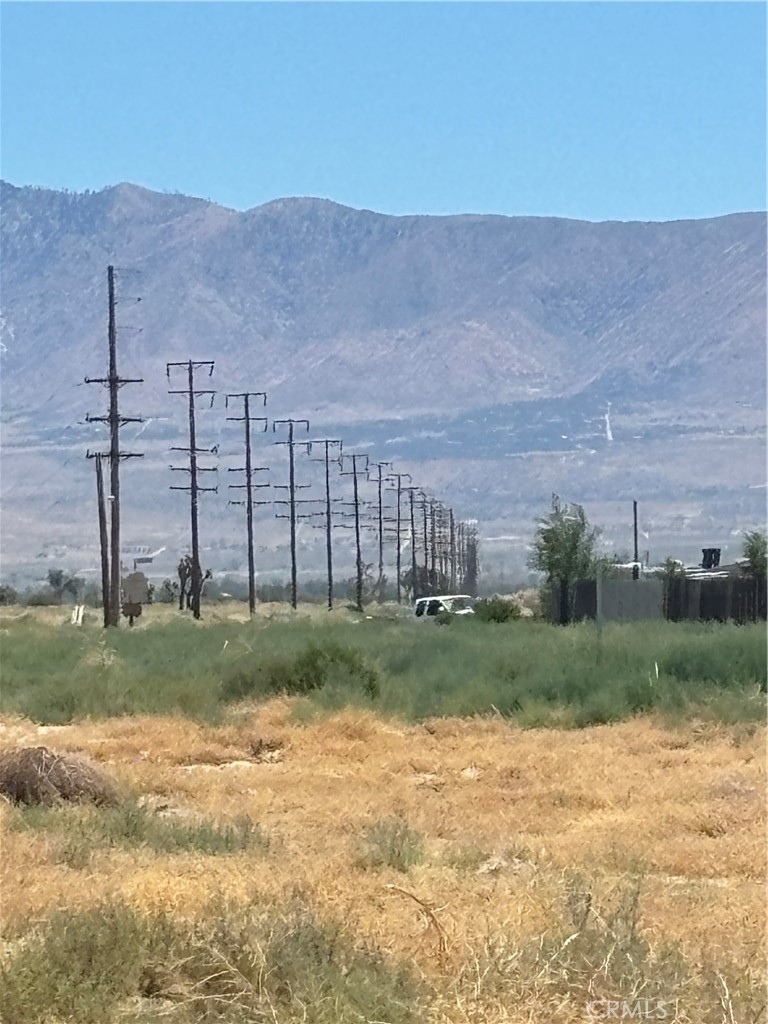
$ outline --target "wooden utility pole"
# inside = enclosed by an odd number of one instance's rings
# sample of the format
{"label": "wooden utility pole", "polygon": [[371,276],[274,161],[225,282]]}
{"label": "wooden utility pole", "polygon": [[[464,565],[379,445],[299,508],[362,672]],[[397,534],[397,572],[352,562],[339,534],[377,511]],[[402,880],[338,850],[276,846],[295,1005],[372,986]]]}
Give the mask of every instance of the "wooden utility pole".
{"label": "wooden utility pole", "polygon": [[403,479],[408,479],[412,483],[412,478],[410,474],[404,473],[394,473],[389,476],[389,480],[396,481],[396,487],[388,488],[396,493],[396,560],[396,574],[397,578],[396,587],[397,602],[400,604],[402,599],[402,584],[401,577],[402,573],[401,554],[401,526],[402,522],[401,511],[401,501],[403,490],[402,483]]}
{"label": "wooden utility pole", "polygon": [[424,584],[427,591],[431,596],[432,591],[430,585],[429,560],[428,516],[428,500],[425,493],[421,491],[421,502],[423,517],[423,539],[424,561]]}
{"label": "wooden utility pole", "polygon": [[288,516],[277,516],[281,518],[290,518],[291,581],[291,605],[293,609],[297,609],[297,550],[296,545],[297,507],[296,490],[307,488],[311,485],[296,485],[295,478],[295,448],[297,444],[304,446],[306,451],[310,450],[308,441],[298,442],[294,440],[294,431],[296,426],[304,427],[309,432],[309,421],[304,419],[282,419],[273,421],[273,433],[281,425],[288,425],[288,440],[273,442],[279,445],[287,445],[289,454],[289,485],[275,485],[276,489],[286,489],[290,492],[288,501],[275,502],[275,504],[286,504],[290,507]]}
{"label": "wooden utility pole", "polygon": [[[109,392],[109,412],[107,416],[86,416],[86,422],[105,422],[109,424],[110,444],[108,456],[110,464],[110,486],[109,577],[103,596],[105,611],[105,625],[117,627],[120,620],[121,594],[120,526],[121,522],[119,466],[122,459],[142,457],[142,453],[120,452],[119,426],[129,423],[143,423],[142,417],[127,417],[119,415],[118,390],[127,383],[142,383],[143,379],[119,378],[117,363],[117,342],[115,277],[114,266],[107,267],[108,302],[108,374],[106,378],[85,378],[85,383],[99,383],[106,386]],[[87,457],[98,457],[98,453],[87,452]],[[101,514],[100,510],[100,532],[101,536]]]}
{"label": "wooden utility pole", "polygon": [[225,407],[228,407],[229,399],[243,398],[243,416],[226,418],[230,421],[243,422],[245,439],[245,464],[243,468],[230,469],[230,472],[244,472],[246,483],[241,485],[228,485],[231,490],[246,489],[246,497],[244,502],[230,500],[230,504],[237,505],[246,504],[248,560],[249,598],[249,612],[252,617],[255,612],[256,595],[255,590],[255,566],[253,536],[253,508],[255,503],[253,499],[253,488],[270,487],[269,483],[263,484],[253,484],[253,472],[268,472],[268,467],[253,467],[251,456],[251,422],[263,423],[263,430],[267,430],[267,419],[263,417],[250,417],[250,398],[262,398],[265,407],[267,398],[266,393],[248,393],[226,394]]}
{"label": "wooden utility pole", "polygon": [[638,548],[638,523],[637,508],[638,504],[636,500],[633,500],[633,524],[634,546],[633,580],[639,580],[639,566],[638,561],[639,557]]}
{"label": "wooden utility pole", "polygon": [[215,391],[211,389],[200,389],[195,387],[194,376],[197,369],[207,369],[210,378],[214,368],[214,361],[198,361],[188,360],[183,362],[171,362],[166,364],[166,374],[170,382],[171,369],[183,367],[187,371],[187,389],[169,390],[169,394],[187,395],[188,401],[189,437],[189,447],[171,447],[170,451],[179,451],[188,453],[189,465],[185,467],[171,467],[173,472],[188,472],[190,481],[188,486],[171,486],[170,489],[187,491],[190,495],[191,531],[191,555],[190,604],[195,619],[200,619],[200,611],[203,577],[199,555],[198,503],[200,494],[204,492],[218,492],[218,487],[202,487],[198,482],[198,474],[205,472],[217,472],[217,468],[200,466],[197,461],[199,455],[218,453],[218,445],[208,449],[197,448],[196,430],[195,397],[210,395],[212,404]]}
{"label": "wooden utility pole", "polygon": [[433,499],[430,503],[430,591],[433,595],[439,592],[438,579],[437,545],[436,522],[436,503]]}
{"label": "wooden utility pole", "polygon": [[382,475],[382,469],[386,467],[392,468],[392,462],[377,462],[373,464],[377,467],[378,473],[376,480],[377,484],[378,504],[378,583],[379,601],[383,600],[382,593],[382,587],[384,575],[384,511],[382,497],[382,489],[384,477]]}
{"label": "wooden utility pole", "polygon": [[449,538],[450,552],[449,556],[450,572],[450,585],[451,593],[455,593],[457,588],[456,537],[454,515],[453,509],[449,507]]}
{"label": "wooden utility pole", "polygon": [[329,611],[333,609],[333,567],[332,534],[333,525],[332,516],[332,500],[330,486],[330,447],[337,447],[338,453],[334,460],[341,468],[343,447],[341,439],[329,439],[310,440],[310,447],[316,444],[324,446],[324,453],[322,458],[313,458],[313,461],[323,462],[325,474],[325,512],[326,550],[328,593],[327,597]]}
{"label": "wooden utility pole", "polygon": [[418,489],[412,486],[405,489],[409,494],[410,527],[411,545],[411,569],[412,597],[414,601],[421,596],[418,584],[418,573],[416,547],[415,499],[414,496]]}
{"label": "wooden utility pole", "polygon": [[[358,611],[362,611],[362,597],[364,564],[362,559],[361,538],[360,504],[358,478],[361,472],[365,474],[367,479],[368,462],[369,458],[367,454],[344,455],[344,460],[351,459],[352,465],[352,471],[344,471],[341,475],[351,475],[353,479],[353,491],[354,523],[356,546],[356,607]],[[363,470],[358,470],[358,460],[363,460]]]}
{"label": "wooden utility pole", "polygon": [[99,529],[100,541],[102,592],[103,614],[104,627],[108,627],[111,623],[110,605],[111,601],[110,588],[110,574],[109,547],[103,478],[102,455],[98,454],[94,458],[96,470]]}

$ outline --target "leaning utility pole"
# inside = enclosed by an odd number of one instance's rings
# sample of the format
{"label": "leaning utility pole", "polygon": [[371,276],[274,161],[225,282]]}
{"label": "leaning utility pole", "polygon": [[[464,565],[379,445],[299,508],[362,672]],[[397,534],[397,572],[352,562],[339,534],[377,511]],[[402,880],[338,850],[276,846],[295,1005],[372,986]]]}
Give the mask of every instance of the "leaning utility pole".
{"label": "leaning utility pole", "polygon": [[[360,505],[358,479],[360,472],[364,473],[367,479],[368,462],[369,458],[367,454],[353,454],[348,456],[343,456],[345,461],[348,457],[352,462],[352,471],[342,471],[342,475],[351,475],[353,479],[353,490],[354,522],[356,546],[356,607],[358,611],[362,611],[363,566],[361,546],[360,523]],[[363,460],[363,471],[358,470],[358,460]]]}
{"label": "leaning utility pole", "polygon": [[376,478],[378,499],[378,578],[379,600],[382,601],[382,586],[384,574],[384,512],[382,498],[382,488],[383,482],[382,469],[386,467],[391,468],[393,464],[389,461],[383,461],[372,464],[378,468],[378,474]]}
{"label": "leaning utility pole", "polygon": [[[263,423],[265,432],[267,428],[267,419],[263,417],[250,417],[250,398],[263,398],[263,406],[266,406],[267,393],[257,392],[255,393],[243,393],[227,394],[225,400],[225,408],[228,408],[229,399],[243,398],[243,417],[227,417],[228,421],[243,422],[245,435],[245,464],[243,468],[230,469],[229,472],[244,472],[246,483],[241,485],[229,485],[229,489],[234,490],[246,489],[246,497],[245,501],[247,526],[248,568],[249,590],[249,612],[252,617],[255,612],[255,569],[253,535],[253,509],[254,503],[252,494],[254,487],[258,488],[269,487],[269,484],[253,484],[253,472],[268,472],[268,467],[252,467],[251,454],[251,422]],[[243,502],[230,501],[230,504],[243,504]]]}
{"label": "leaning utility pole", "polygon": [[396,574],[397,578],[396,587],[397,603],[401,604],[402,590],[401,574],[402,570],[401,561],[401,498],[403,490],[402,485],[402,480],[407,478],[412,483],[412,478],[410,474],[404,473],[391,473],[388,479],[397,482],[395,486],[388,489],[396,492],[396,505],[397,509],[396,518]]}
{"label": "leaning utility pole", "polygon": [[103,603],[103,617],[104,627],[108,627],[111,623],[110,614],[110,577],[109,548],[103,479],[102,455],[98,452],[94,458],[96,470],[98,511],[101,560],[101,572]]}
{"label": "leaning utility pole", "polygon": [[325,514],[327,573],[328,593],[328,611],[333,609],[333,572],[332,531],[333,527],[332,516],[332,501],[330,489],[330,464],[331,460],[329,452],[332,445],[338,448],[338,456],[332,460],[342,467],[342,441],[338,439],[329,439],[316,439],[309,442],[311,451],[313,445],[324,445],[324,454],[322,458],[313,458],[312,461],[324,462],[325,472],[325,502],[326,506]]}
{"label": "leaning utility pole", "polygon": [[[120,452],[119,429],[122,424],[144,422],[140,417],[126,417],[119,415],[118,394],[120,387],[128,383],[142,383],[143,379],[119,378],[117,366],[117,339],[114,267],[110,265],[107,269],[108,299],[108,338],[109,360],[108,376],[104,378],[85,378],[85,383],[99,383],[107,386],[109,391],[109,412],[107,416],[86,416],[86,422],[105,422],[109,424],[110,434],[110,447],[109,451],[110,471],[110,565],[108,586],[103,595],[105,614],[105,625],[117,627],[119,623],[121,602],[120,515],[120,491],[119,468],[121,459],[142,457],[142,453]],[[97,457],[95,453],[88,452],[86,457]]]}
{"label": "leaning utility pole", "polygon": [[298,442],[294,440],[294,426],[304,426],[307,432],[309,431],[309,421],[304,419],[290,419],[273,420],[273,432],[276,432],[278,426],[288,424],[288,440],[273,442],[279,445],[287,445],[289,453],[289,485],[275,485],[276,489],[289,489],[289,500],[285,502],[275,502],[275,504],[289,504],[291,563],[291,605],[293,609],[297,609],[297,572],[296,539],[297,507],[296,490],[306,488],[311,485],[295,485],[295,454],[294,450],[297,444],[304,446],[306,451],[310,450],[308,441]]}
{"label": "leaning utility pole", "polygon": [[189,447],[171,447],[171,451],[187,452],[189,457],[189,467],[171,467],[172,471],[189,473],[190,482],[188,486],[171,486],[171,490],[182,490],[190,493],[192,564],[190,586],[190,601],[194,619],[200,619],[200,605],[203,579],[199,556],[198,505],[198,494],[205,492],[218,492],[218,487],[201,487],[198,482],[198,474],[205,472],[217,472],[217,468],[198,466],[197,455],[218,453],[218,445],[208,449],[198,449],[196,439],[195,398],[204,395],[211,395],[211,407],[215,391],[211,389],[200,389],[195,387],[194,374],[197,369],[206,368],[211,378],[214,367],[214,361],[198,361],[188,360],[183,362],[171,362],[166,364],[166,373],[170,383],[171,368],[182,367],[186,368],[188,385],[187,389],[169,390],[168,394],[179,394],[188,396],[189,426]]}

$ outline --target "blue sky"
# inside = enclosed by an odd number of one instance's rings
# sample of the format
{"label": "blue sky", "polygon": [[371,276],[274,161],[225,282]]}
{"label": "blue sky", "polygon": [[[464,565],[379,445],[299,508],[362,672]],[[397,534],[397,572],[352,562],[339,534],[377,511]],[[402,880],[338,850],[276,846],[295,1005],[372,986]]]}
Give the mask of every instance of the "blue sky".
{"label": "blue sky", "polygon": [[1,175],[10,182],[82,190],[128,180],[156,189],[203,196],[242,210],[283,195],[313,195],[388,213],[485,212],[568,216],[589,219],[675,219],[765,208],[766,7],[761,3],[95,3],[2,3]]}

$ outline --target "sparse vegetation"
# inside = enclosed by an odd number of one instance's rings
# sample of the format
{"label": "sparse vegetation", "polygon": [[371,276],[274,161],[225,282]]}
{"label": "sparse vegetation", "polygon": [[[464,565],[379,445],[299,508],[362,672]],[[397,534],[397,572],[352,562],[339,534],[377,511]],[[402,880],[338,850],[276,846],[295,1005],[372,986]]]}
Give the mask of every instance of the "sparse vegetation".
{"label": "sparse vegetation", "polygon": [[498,597],[492,597],[485,599],[479,599],[474,606],[474,614],[480,621],[502,623],[513,621],[521,618],[521,608],[515,601]]}
{"label": "sparse vegetation", "polygon": [[424,860],[424,838],[419,832],[410,827],[407,821],[400,815],[375,822],[366,828],[364,835],[365,848],[360,860],[361,867],[374,869],[389,867],[404,874]]}
{"label": "sparse vegetation", "polygon": [[743,555],[746,560],[745,570],[746,574],[754,578],[765,581],[768,564],[768,537],[764,530],[756,530],[745,533]]}
{"label": "sparse vegetation", "polygon": [[[699,721],[663,726],[648,716],[576,733],[521,729],[501,716],[430,718],[413,725],[374,714],[372,702],[295,721],[295,707],[314,707],[320,691],[240,706],[225,722],[202,725],[182,716],[131,716],[79,722],[44,733],[50,742],[106,763],[128,792],[147,794],[115,807],[80,805],[13,807],[1,803],[3,915],[0,993],[5,1019],[16,1024],[76,1021],[80,1024],[215,1024],[390,1021],[399,1024],[582,1024],[593,1000],[662,999],[672,1019],[721,1024],[724,1019],[765,1024],[760,972],[764,934],[761,873],[763,834],[763,725]],[[2,727],[17,742],[32,742],[39,728],[25,719],[7,718]],[[508,630],[476,623],[447,631],[487,638]],[[551,630],[543,635],[580,637],[579,630]],[[250,757],[279,746],[280,759]]]}
{"label": "sparse vegetation", "polygon": [[116,806],[95,810],[91,808],[60,808],[38,807],[15,811],[9,818],[8,827],[15,831],[31,830],[49,833],[54,837],[56,859],[75,869],[87,868],[95,854],[116,847],[143,847],[158,853],[195,852],[206,855],[224,855],[247,850],[265,851],[268,844],[263,831],[245,815],[230,822],[213,822],[196,815],[189,818],[162,816],[148,808],[133,802],[125,802]]}
{"label": "sparse vegetation", "polygon": [[296,901],[289,907],[215,904],[193,921],[175,920],[168,916],[142,914],[119,902],[111,902],[72,914],[59,912],[23,936],[22,945],[0,965],[0,997],[7,1019],[15,1024],[40,1024],[53,1018],[87,1024],[108,1024],[119,1019],[146,1022],[163,1019],[171,1024],[242,1024],[247,1021],[295,1024],[306,1021],[309,1008],[313,1024],[358,1024],[362,1020],[417,1024],[420,1001],[418,984],[407,967],[375,951],[354,943],[340,925],[319,919],[308,905]]}

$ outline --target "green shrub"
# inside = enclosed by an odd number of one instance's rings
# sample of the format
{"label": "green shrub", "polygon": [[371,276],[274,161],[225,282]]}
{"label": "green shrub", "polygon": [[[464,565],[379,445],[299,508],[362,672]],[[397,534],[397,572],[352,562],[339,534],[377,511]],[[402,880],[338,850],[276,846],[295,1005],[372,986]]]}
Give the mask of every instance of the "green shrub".
{"label": "green shrub", "polygon": [[268,843],[259,826],[245,816],[230,822],[213,822],[202,819],[190,820],[160,816],[155,812],[133,803],[125,803],[114,807],[97,808],[73,806],[51,807],[36,806],[14,810],[9,818],[9,828],[16,830],[29,829],[48,831],[56,838],[56,858],[76,870],[88,867],[95,852],[114,847],[145,847],[159,853],[176,853],[192,851],[207,855],[223,855],[248,850],[266,850]]}
{"label": "green shrub", "polygon": [[474,603],[474,615],[477,620],[486,622],[503,623],[520,619],[522,614],[519,605],[514,601],[498,597],[494,597],[486,599],[481,599]]}
{"label": "green shrub", "polygon": [[424,860],[424,839],[420,833],[410,828],[406,820],[399,816],[376,821],[366,829],[364,836],[364,851],[360,861],[361,866],[375,869],[387,866],[404,873]]}
{"label": "green shrub", "polygon": [[[15,1024],[46,1024],[52,1020],[92,1024],[110,1024],[119,1020],[163,1020],[171,1024],[236,1024],[266,1021],[276,1024],[306,1023],[309,1009],[313,1024],[358,1024],[363,1020],[416,1024],[421,1018],[419,988],[409,970],[378,952],[355,943],[340,925],[318,919],[309,907],[299,902],[285,908],[213,904],[196,921],[177,921],[163,915],[143,915],[118,903],[106,903],[86,911],[60,912],[22,936],[24,940],[0,963],[0,999],[6,1020]],[[142,1017],[129,1016],[129,1006],[142,999]]]}
{"label": "green shrub", "polygon": [[62,603],[61,597],[50,591],[35,591],[24,595],[24,602],[27,606],[32,607],[60,606]]}
{"label": "green shrub", "polygon": [[20,595],[11,585],[5,584],[0,584],[0,605],[16,605],[20,603]]}
{"label": "green shrub", "polygon": [[225,700],[241,699],[280,693],[302,695],[321,689],[330,682],[355,688],[370,698],[378,696],[380,688],[378,673],[357,650],[333,640],[326,640],[322,644],[311,642],[296,656],[276,656],[260,660],[251,657],[228,677],[222,687],[222,695]]}

